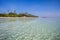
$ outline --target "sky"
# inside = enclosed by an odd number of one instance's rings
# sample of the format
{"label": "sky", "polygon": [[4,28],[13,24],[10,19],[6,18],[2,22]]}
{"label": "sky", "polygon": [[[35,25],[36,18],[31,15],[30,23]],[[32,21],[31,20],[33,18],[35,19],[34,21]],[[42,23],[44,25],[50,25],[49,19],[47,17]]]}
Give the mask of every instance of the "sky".
{"label": "sky", "polygon": [[21,13],[28,12],[30,14],[31,14],[43,17],[60,17],[60,0],[0,0],[0,13],[7,13],[9,9],[9,12],[16,10],[17,13]]}

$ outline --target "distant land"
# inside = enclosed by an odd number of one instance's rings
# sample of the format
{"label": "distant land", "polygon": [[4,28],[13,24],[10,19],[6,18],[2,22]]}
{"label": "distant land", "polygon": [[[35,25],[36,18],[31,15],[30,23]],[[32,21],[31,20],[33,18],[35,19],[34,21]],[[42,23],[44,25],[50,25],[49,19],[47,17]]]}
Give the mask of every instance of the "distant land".
{"label": "distant land", "polygon": [[28,17],[39,17],[31,14],[25,13],[21,13],[17,14],[16,12],[11,12],[7,13],[0,13],[0,17],[25,17],[23,16]]}

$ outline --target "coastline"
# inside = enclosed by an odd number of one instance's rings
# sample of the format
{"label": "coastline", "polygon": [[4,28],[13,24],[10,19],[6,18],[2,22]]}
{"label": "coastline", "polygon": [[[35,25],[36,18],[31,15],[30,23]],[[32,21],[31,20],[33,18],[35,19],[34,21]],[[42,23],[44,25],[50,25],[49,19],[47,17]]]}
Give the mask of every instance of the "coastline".
{"label": "coastline", "polygon": [[39,18],[37,17],[0,17],[0,19],[3,18]]}

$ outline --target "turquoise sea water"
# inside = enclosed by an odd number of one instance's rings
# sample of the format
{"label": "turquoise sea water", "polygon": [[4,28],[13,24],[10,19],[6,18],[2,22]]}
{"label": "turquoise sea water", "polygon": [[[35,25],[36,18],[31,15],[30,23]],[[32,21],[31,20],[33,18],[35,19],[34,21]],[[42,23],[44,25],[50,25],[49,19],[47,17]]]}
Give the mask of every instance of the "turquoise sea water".
{"label": "turquoise sea water", "polygon": [[60,18],[0,18],[0,40],[60,40]]}

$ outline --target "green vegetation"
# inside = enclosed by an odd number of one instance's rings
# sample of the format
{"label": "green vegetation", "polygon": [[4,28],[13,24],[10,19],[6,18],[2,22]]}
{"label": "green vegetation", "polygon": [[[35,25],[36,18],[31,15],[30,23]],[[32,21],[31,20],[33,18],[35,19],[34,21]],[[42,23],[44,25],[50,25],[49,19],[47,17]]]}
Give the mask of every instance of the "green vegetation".
{"label": "green vegetation", "polygon": [[27,13],[20,13],[18,14],[14,12],[10,12],[8,13],[0,13],[0,17],[25,17],[23,16],[28,17],[37,17],[39,16],[35,16]]}

